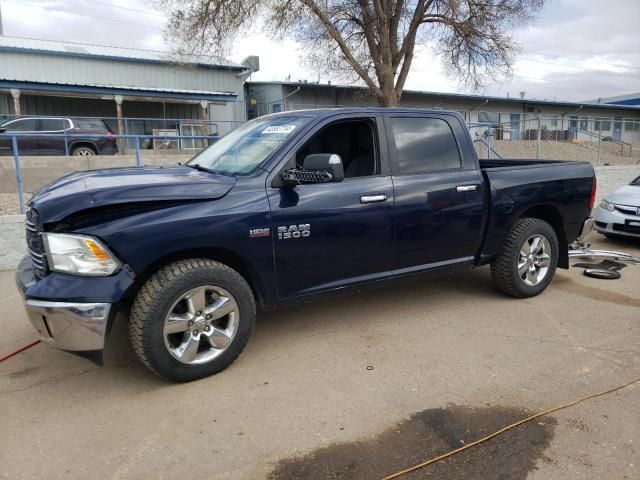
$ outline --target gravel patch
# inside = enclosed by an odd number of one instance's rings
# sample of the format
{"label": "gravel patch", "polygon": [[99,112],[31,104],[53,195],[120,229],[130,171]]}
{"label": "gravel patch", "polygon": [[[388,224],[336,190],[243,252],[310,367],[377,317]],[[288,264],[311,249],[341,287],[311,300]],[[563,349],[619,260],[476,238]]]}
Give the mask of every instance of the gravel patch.
{"label": "gravel patch", "polygon": [[[21,213],[20,211],[19,204],[18,195],[15,193],[0,193],[0,216],[5,215],[12,215]],[[25,194],[25,203],[31,195],[29,194]]]}

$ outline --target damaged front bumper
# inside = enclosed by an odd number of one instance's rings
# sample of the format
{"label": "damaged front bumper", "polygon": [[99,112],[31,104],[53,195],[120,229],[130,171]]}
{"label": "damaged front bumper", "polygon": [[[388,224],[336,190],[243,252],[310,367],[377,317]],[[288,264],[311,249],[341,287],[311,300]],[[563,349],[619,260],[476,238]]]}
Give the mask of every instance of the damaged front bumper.
{"label": "damaged front bumper", "polygon": [[110,303],[82,303],[56,302],[28,299],[24,303],[29,320],[37,332],[41,341],[60,349],[70,351],[95,351],[103,349],[112,306]]}
{"label": "damaged front bumper", "polygon": [[118,303],[133,283],[133,276],[123,269],[111,276],[101,277],[86,277],[57,273],[52,273],[38,280],[34,275],[31,259],[27,256],[20,263],[16,272],[16,283],[25,301],[25,307],[28,318],[42,342],[57,348],[88,358],[97,363],[102,363],[102,352],[116,312]]}

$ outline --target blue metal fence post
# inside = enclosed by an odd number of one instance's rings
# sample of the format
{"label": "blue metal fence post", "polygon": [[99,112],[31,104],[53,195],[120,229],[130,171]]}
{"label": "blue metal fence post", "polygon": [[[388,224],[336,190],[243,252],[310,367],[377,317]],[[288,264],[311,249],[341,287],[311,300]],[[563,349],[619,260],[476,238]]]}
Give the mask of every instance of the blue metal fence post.
{"label": "blue metal fence post", "polygon": [[[125,135],[129,136],[128,127],[128,119],[124,117],[124,121]],[[125,140],[126,148],[129,148],[130,144],[129,143],[129,139],[128,136]]]}
{"label": "blue metal fence post", "polygon": [[17,138],[14,134],[12,137],[12,144],[14,156],[14,162],[16,178],[16,186],[17,184],[20,211],[23,215],[25,213],[25,209],[23,187],[23,182],[21,174],[20,163]]}
{"label": "blue metal fence post", "polygon": [[66,120],[67,119],[62,119],[62,124],[64,135],[65,151],[65,155],[68,156],[69,156],[69,147],[67,135]]}
{"label": "blue metal fence post", "polygon": [[137,136],[135,137],[136,155],[136,166],[140,167],[141,166],[140,151],[140,146],[139,137]]}

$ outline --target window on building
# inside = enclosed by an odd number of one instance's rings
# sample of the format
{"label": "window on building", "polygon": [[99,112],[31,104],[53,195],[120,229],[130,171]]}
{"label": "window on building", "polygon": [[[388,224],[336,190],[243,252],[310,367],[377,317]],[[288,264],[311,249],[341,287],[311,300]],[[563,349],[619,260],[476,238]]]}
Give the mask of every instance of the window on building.
{"label": "window on building", "polygon": [[554,118],[550,119],[550,126],[553,127],[557,127],[558,125],[558,120],[557,118]]}
{"label": "window on building", "polygon": [[640,131],[640,119],[638,120],[626,120],[625,123],[625,131],[629,131],[636,132]]}
{"label": "window on building", "polygon": [[280,103],[275,103],[273,104],[272,105],[272,113],[277,113],[282,111],[282,104]]}
{"label": "window on building", "polygon": [[609,120],[605,120],[599,119],[601,120],[595,120],[594,123],[594,130],[596,131],[607,132],[611,130],[611,121]]}
{"label": "window on building", "polygon": [[581,118],[579,121],[579,129],[582,130],[587,131],[588,129],[588,119],[584,118]]}
{"label": "window on building", "polygon": [[37,130],[37,126],[38,120],[31,118],[27,118],[23,119],[18,119],[7,123],[2,126],[9,132],[13,131],[20,132],[20,131],[27,132],[32,132]]}
{"label": "window on building", "polygon": [[461,168],[461,161],[459,151],[452,131],[448,123],[441,119],[408,117],[404,118],[396,117],[391,119],[391,128],[394,138],[397,155],[398,169],[401,174],[411,174],[423,172],[456,169]]}
{"label": "window on building", "polygon": [[501,123],[500,122],[500,114],[496,112],[479,112],[478,115],[478,122],[481,123],[489,123],[493,125]]}

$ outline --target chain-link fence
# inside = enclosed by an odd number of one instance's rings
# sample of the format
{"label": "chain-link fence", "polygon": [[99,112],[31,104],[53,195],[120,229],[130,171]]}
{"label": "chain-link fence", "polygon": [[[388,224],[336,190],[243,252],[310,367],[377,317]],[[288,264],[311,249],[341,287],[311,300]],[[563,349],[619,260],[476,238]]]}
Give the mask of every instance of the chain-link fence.
{"label": "chain-link fence", "polygon": [[484,158],[493,156],[503,158],[526,158],[548,160],[573,160],[588,161],[596,165],[626,165],[640,163],[640,119],[629,119],[605,117],[568,117],[560,115],[520,114],[509,113],[509,121],[502,121],[505,114],[478,112],[477,117],[480,121],[468,123],[479,157]]}
{"label": "chain-link fence", "polygon": [[[624,165],[640,163],[640,118],[617,116],[585,115],[577,111],[561,114],[480,111],[472,110],[458,110],[468,124],[478,153],[485,159],[488,154],[497,157],[523,159],[575,160],[588,161],[596,165]],[[291,98],[268,104],[259,104],[254,107],[261,114],[273,113],[276,104],[277,111],[307,109],[335,108],[339,105],[332,104],[308,103],[294,102]],[[361,102],[354,101],[352,106],[369,106],[372,101],[370,97],[363,97]]]}

